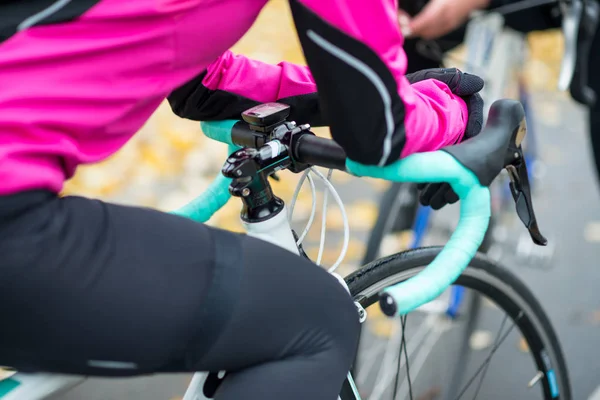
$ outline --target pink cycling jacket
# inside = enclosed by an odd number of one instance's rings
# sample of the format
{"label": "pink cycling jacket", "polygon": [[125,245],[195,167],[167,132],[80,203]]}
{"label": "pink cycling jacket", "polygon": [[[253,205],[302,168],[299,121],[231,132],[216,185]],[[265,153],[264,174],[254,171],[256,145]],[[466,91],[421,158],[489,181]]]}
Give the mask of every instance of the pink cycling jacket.
{"label": "pink cycling jacket", "polygon": [[290,6],[309,68],[288,63],[270,65],[232,54],[228,50],[252,25],[267,0],[80,0],[76,1],[20,0],[0,4],[0,195],[33,189],[46,189],[58,192],[80,164],[97,162],[113,154],[129,140],[167,96],[176,114],[193,119],[237,118],[241,111],[259,102],[280,101],[291,104],[296,122],[330,125],[333,138],[342,145],[350,158],[362,163],[384,165],[414,152],[431,151],[456,142],[462,137],[467,119],[466,105],[440,81],[428,80],[410,85],[405,77],[406,60],[396,16],[397,5],[394,0],[290,0]]}

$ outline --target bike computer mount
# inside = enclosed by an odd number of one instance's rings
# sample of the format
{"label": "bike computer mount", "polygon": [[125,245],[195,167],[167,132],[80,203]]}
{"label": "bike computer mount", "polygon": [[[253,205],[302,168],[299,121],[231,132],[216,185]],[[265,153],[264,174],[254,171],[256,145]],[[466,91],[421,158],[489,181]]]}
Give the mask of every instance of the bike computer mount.
{"label": "bike computer mount", "polygon": [[261,104],[247,110],[242,113],[242,117],[245,122],[249,124],[250,129],[267,134],[273,131],[278,126],[285,122],[290,113],[290,105],[272,102],[270,103]]}
{"label": "bike computer mount", "polygon": [[[230,155],[222,168],[223,175],[233,179],[228,189],[232,195],[241,198],[244,206],[242,210],[242,219],[248,222],[254,222],[263,221],[279,213],[283,207],[283,202],[274,195],[267,178],[282,169],[289,169],[295,172],[300,172],[309,166],[299,163],[290,156],[292,147],[298,137],[304,134],[311,134],[309,125],[302,125],[298,126],[295,122],[286,120],[290,113],[290,106],[278,103],[266,103],[251,108],[242,113],[242,117],[246,125],[246,134],[236,137],[236,127],[232,128],[232,138],[235,143],[243,147]],[[257,134],[252,137],[248,136],[248,127]]]}
{"label": "bike computer mount", "polygon": [[[243,147],[248,147],[259,149],[268,143],[275,141],[281,144],[288,150],[294,146],[298,138],[305,134],[315,135],[310,130],[310,125],[306,124],[298,125],[293,121],[286,120],[290,114],[290,106],[282,103],[271,102],[252,107],[242,113],[242,118],[246,124],[240,130],[235,127],[232,130],[233,142]],[[293,157],[289,157],[289,161],[285,167],[295,173],[301,172],[310,166],[300,163]],[[255,134],[253,135],[248,135],[248,127]]]}

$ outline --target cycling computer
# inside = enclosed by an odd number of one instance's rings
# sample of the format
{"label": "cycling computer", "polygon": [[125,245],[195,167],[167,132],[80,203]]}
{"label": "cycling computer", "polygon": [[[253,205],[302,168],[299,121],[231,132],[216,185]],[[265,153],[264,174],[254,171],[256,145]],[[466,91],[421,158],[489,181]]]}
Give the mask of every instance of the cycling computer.
{"label": "cycling computer", "polygon": [[261,104],[247,110],[242,113],[243,120],[249,124],[251,129],[257,131],[268,133],[271,129],[285,121],[290,113],[290,105],[272,102],[270,103]]}

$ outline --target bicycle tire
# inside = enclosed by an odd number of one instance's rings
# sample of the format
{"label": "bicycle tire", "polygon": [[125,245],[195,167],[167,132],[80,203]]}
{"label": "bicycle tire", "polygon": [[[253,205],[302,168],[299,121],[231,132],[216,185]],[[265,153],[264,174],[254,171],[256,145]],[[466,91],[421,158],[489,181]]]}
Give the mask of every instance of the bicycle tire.
{"label": "bicycle tire", "polygon": [[[545,399],[557,399],[568,400],[572,399],[569,375],[560,343],[549,319],[538,301],[528,288],[513,274],[481,254],[477,254],[455,283],[476,291],[492,300],[507,315],[519,329],[528,346],[538,371],[545,371],[544,375],[539,381]],[[418,273],[438,255],[443,247],[430,247],[409,250],[374,261],[346,277],[346,282],[354,299],[366,308],[378,300],[378,294],[381,289],[406,279]],[[553,395],[554,389],[551,374],[554,378],[559,395]],[[345,400],[353,397],[345,397],[342,390],[341,400]]]}

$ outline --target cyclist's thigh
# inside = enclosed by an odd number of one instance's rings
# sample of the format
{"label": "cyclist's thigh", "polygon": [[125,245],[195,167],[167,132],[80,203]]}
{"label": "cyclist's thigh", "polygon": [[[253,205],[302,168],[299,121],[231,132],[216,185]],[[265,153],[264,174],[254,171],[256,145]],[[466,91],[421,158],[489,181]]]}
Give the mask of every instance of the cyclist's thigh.
{"label": "cyclist's thigh", "polygon": [[335,399],[356,353],[360,328],[357,312],[349,294],[329,273],[305,259],[292,255],[286,250],[274,247],[270,244],[250,237],[241,239],[244,263],[238,301],[231,319],[208,354],[194,362],[195,369],[217,371],[225,369],[230,372],[217,394],[218,399]]}
{"label": "cyclist's thigh", "polygon": [[356,347],[360,326],[356,309],[350,296],[340,283],[324,269],[303,258],[291,256],[288,251],[248,236],[242,238],[241,245],[244,264],[239,292],[239,301],[228,324],[210,352],[198,362],[199,369],[216,371],[224,365],[235,368],[248,359],[257,364],[275,360],[303,358],[307,360],[312,357],[315,362],[320,359],[320,366],[312,366],[313,370],[323,368],[322,374],[335,372],[334,364],[341,371],[350,366]]}
{"label": "cyclist's thigh", "polygon": [[[2,326],[0,333],[0,364],[11,364],[21,369],[43,369],[47,371],[117,375],[152,371],[184,354],[186,345],[198,330],[203,306],[216,269],[212,234],[208,227],[178,217],[148,209],[120,206],[78,197],[59,198],[48,192],[25,192],[17,195],[0,198],[0,209],[4,215],[0,219],[2,265],[0,282]],[[240,251],[232,239],[231,249],[232,255]]]}
{"label": "cyclist's thigh", "polygon": [[[22,370],[39,370],[97,375],[127,375],[163,371],[191,371],[201,368],[236,369],[305,352],[318,353],[321,345],[331,347],[331,339],[348,341],[340,345],[351,358],[357,316],[349,296],[329,274],[306,260],[262,241],[208,227],[182,218],[148,209],[115,205],[79,197],[58,198],[48,192],[26,192],[18,195],[0,198],[0,251],[2,258],[0,281],[2,328],[0,332],[0,364],[10,364]],[[203,358],[214,345],[225,350],[213,362]]]}

